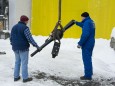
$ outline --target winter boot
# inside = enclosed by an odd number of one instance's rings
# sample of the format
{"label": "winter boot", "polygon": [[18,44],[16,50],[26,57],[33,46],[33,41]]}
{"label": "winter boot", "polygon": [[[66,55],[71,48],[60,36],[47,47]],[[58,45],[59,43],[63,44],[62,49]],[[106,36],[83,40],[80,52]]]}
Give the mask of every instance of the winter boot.
{"label": "winter boot", "polygon": [[14,81],[16,81],[20,80],[20,75],[18,78],[14,78]]}
{"label": "winter boot", "polygon": [[32,78],[26,78],[28,79],[23,79],[24,84],[26,82],[32,81],[34,79]]}
{"label": "winter boot", "polygon": [[92,80],[92,78],[83,76],[81,76],[80,79],[83,80]]}

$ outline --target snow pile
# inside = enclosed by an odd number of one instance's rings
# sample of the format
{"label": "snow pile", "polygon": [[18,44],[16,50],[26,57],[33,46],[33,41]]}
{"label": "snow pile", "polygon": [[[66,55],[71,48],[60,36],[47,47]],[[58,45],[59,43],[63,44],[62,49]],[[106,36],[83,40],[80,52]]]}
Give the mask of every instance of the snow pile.
{"label": "snow pile", "polygon": [[[71,82],[72,84],[72,79],[74,84],[75,83],[77,83],[73,81],[78,81],[80,76],[82,76],[84,72],[82,71],[84,70],[82,60],[81,51],[82,50],[77,48],[77,41],[78,43],[79,39],[71,39],[67,38],[69,39],[62,39],[61,41],[61,45],[59,54],[54,60],[52,57],[51,53],[53,46],[53,42],[51,43],[40,52],[37,54],[32,58],[30,56],[29,63],[29,74],[35,79],[31,82],[25,83],[27,84],[22,83],[22,80],[18,81],[19,82],[14,82],[13,79],[14,59],[15,61],[13,50],[12,52],[9,40],[10,39],[4,40],[0,40],[0,51],[6,51],[7,54],[5,55],[1,55],[0,58],[0,82],[2,85],[3,86],[62,86],[61,82]],[[115,51],[110,48],[110,40],[102,39],[96,39],[96,42],[94,50],[92,60],[93,58],[93,62],[94,74],[93,79],[97,79],[101,81],[99,82],[103,82],[99,79],[114,79],[115,75]],[[47,37],[38,36],[34,36],[35,39],[39,45],[40,46],[43,44]],[[37,49],[31,46],[30,49],[30,54],[35,50]],[[71,85],[63,85],[66,86],[73,86]],[[80,85],[76,85],[74,86],[78,86]],[[107,86],[111,86],[113,85],[109,85]],[[112,82],[113,84],[115,83],[113,82]],[[86,85],[89,86],[91,85]],[[80,86],[82,86],[81,84]],[[99,86],[98,84],[97,86]],[[103,86],[105,86],[104,84]],[[106,83],[106,80],[105,81]]]}
{"label": "snow pile", "polygon": [[110,36],[115,38],[115,27],[114,27],[111,34],[112,35]]}

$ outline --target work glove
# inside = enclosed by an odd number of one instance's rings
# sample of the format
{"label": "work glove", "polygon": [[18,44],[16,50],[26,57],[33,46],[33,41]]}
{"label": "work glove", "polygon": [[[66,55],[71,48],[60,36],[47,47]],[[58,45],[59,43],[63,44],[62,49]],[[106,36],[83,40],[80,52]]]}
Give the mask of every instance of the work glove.
{"label": "work glove", "polygon": [[75,24],[76,22],[76,20],[72,20],[74,21]]}
{"label": "work glove", "polygon": [[37,50],[41,51],[43,49],[41,47],[37,46],[36,45]]}
{"label": "work glove", "polygon": [[36,48],[39,50],[41,50],[41,49],[37,44]]}
{"label": "work glove", "polygon": [[78,43],[77,48],[81,48],[81,47]]}

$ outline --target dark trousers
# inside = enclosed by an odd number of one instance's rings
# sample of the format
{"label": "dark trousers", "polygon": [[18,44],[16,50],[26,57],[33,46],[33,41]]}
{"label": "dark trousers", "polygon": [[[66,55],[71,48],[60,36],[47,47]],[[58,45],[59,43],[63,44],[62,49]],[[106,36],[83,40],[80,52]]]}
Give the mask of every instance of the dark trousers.
{"label": "dark trousers", "polygon": [[85,48],[87,47],[82,48],[82,56],[84,67],[84,71],[85,75],[83,76],[87,77],[92,78],[93,73],[92,60],[92,56],[93,48],[94,46],[90,48]]}

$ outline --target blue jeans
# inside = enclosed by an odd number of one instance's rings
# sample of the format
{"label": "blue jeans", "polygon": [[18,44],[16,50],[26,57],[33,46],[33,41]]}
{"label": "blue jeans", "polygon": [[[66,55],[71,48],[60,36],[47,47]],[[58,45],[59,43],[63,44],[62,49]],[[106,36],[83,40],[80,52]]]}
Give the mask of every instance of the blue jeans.
{"label": "blue jeans", "polygon": [[18,78],[20,75],[20,65],[22,68],[22,77],[23,79],[27,79],[28,77],[28,60],[29,50],[23,50],[25,51],[16,50],[18,51],[14,51],[15,55],[15,63],[14,74],[14,78]]}

